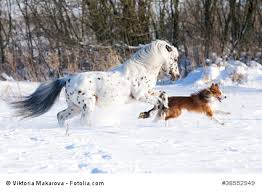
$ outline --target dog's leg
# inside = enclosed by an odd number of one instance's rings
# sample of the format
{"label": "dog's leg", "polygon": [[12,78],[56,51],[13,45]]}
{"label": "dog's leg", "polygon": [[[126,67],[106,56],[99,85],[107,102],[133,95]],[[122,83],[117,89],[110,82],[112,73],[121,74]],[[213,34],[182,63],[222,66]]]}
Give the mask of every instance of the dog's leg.
{"label": "dog's leg", "polygon": [[154,122],[156,122],[160,120],[165,120],[167,114],[166,107],[165,109],[163,105],[162,107],[159,107],[156,116],[155,114]]}
{"label": "dog's leg", "polygon": [[165,120],[165,127],[168,127],[169,126],[168,121],[169,120]]}
{"label": "dog's leg", "polygon": [[206,113],[206,115],[216,122],[220,124],[220,125],[224,125],[224,123],[219,120],[218,119],[214,117],[214,113],[210,107],[208,107]]}
{"label": "dog's leg", "polygon": [[218,119],[213,116],[213,117],[210,118],[221,125],[224,125],[224,122],[222,122]]}
{"label": "dog's leg", "polygon": [[228,112],[227,112],[219,110],[215,110],[214,113],[217,114],[226,115],[230,115],[232,113]]}

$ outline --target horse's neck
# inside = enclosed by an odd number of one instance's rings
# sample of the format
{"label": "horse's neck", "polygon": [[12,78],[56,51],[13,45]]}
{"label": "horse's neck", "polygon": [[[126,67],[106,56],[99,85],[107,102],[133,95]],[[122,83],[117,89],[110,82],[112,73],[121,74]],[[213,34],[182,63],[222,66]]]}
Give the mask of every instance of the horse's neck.
{"label": "horse's neck", "polygon": [[149,79],[156,81],[160,70],[161,69],[161,65],[157,66],[150,66],[142,64],[135,64],[131,65],[128,65],[124,67],[123,74],[127,79],[134,79],[140,77],[147,77]]}

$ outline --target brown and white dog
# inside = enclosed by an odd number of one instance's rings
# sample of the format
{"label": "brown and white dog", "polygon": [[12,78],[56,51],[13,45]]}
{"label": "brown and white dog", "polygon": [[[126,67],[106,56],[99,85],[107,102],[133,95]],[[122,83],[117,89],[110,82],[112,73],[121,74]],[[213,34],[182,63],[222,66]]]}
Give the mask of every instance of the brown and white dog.
{"label": "brown and white dog", "polygon": [[[209,88],[203,89],[196,93],[194,93],[189,96],[174,96],[168,97],[168,104],[169,108],[167,109],[162,108],[164,107],[158,106],[158,112],[156,116],[158,116],[156,118],[160,119],[164,119],[166,122],[166,127],[168,124],[168,120],[174,118],[176,118],[181,115],[182,111],[182,110],[186,110],[190,112],[203,113],[209,117],[213,120],[222,125],[225,125],[221,121],[214,117],[215,112],[217,115],[218,113],[223,114],[229,114],[231,113],[220,111],[213,111],[211,103],[212,105],[213,98],[217,99],[220,102],[227,97],[222,94],[222,92],[220,89],[218,84],[216,84],[212,83],[212,84]],[[151,110],[144,112],[140,113],[139,118],[146,118],[150,117],[150,113],[154,110],[156,109],[152,108]]]}

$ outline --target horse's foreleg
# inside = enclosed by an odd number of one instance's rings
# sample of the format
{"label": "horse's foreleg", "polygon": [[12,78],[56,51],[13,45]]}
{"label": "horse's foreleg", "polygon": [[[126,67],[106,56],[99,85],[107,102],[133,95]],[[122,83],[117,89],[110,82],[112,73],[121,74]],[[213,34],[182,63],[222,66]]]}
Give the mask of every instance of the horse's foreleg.
{"label": "horse's foreleg", "polygon": [[154,106],[154,107],[148,111],[144,112],[142,112],[139,114],[139,118],[149,118],[153,112],[154,113],[157,109],[159,114],[159,110],[161,110],[161,112],[165,112],[168,108],[168,98],[166,93],[164,92],[162,92],[157,94],[159,95],[155,97],[156,93],[152,94],[148,94],[140,98],[139,97],[139,102],[140,101],[155,105]]}
{"label": "horse's foreleg", "polygon": [[156,106],[153,107],[153,108],[148,111],[142,112],[139,114],[139,118],[144,118],[142,119],[147,118],[149,118],[151,116],[151,112],[152,113],[156,110]]}

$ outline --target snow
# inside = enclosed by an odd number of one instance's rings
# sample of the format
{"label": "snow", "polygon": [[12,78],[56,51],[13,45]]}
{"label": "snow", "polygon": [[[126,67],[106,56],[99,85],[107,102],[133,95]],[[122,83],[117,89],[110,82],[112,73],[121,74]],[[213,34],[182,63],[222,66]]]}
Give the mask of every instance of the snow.
{"label": "snow", "polygon": [[[51,110],[42,116],[32,119],[20,120],[16,117],[6,102],[17,98],[16,96],[29,94],[37,87],[38,83],[0,81],[0,128],[0,173],[78,173],[83,172],[96,174],[107,173],[182,173],[206,172],[257,173],[262,172],[262,105],[261,101],[262,95],[262,72],[261,65],[252,61],[248,67],[239,61],[233,61],[221,66],[212,66],[205,68],[200,68],[192,72],[184,79],[178,81],[174,84],[156,86],[160,90],[165,90],[170,95],[187,95],[209,85],[213,80],[221,83],[222,89],[227,98],[221,103],[215,104],[219,109],[231,113],[231,115],[218,115],[217,117],[226,123],[223,127],[203,115],[185,112],[180,117],[169,122],[169,127],[165,127],[163,121],[155,122],[151,119],[137,120],[138,113],[150,109],[151,105],[136,103],[104,109],[96,109],[93,119],[93,126],[89,128],[81,126],[77,117],[68,122],[69,130],[69,135],[65,135],[66,129],[59,127],[56,118],[56,113],[64,109],[66,105],[63,93]],[[231,75],[235,72],[243,74],[248,78],[242,82],[232,82]]]}
{"label": "snow", "polygon": [[188,74],[186,78],[177,81],[178,84],[185,85],[191,85],[202,86],[212,82],[217,82],[225,86],[234,85],[256,88],[261,86],[262,65],[252,60],[248,65],[240,61],[236,60],[228,60],[230,61],[211,64],[210,66],[198,68]]}

